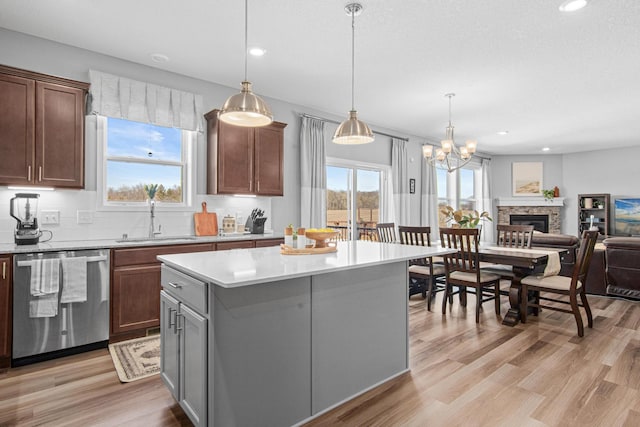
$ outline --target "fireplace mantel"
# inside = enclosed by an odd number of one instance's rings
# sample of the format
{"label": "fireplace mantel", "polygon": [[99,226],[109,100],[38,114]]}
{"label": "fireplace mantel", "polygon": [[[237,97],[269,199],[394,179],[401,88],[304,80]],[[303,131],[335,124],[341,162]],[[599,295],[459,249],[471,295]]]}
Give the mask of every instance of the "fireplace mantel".
{"label": "fireplace mantel", "polygon": [[497,197],[496,200],[496,206],[564,206],[565,197],[556,197],[551,200],[547,200],[542,197]]}

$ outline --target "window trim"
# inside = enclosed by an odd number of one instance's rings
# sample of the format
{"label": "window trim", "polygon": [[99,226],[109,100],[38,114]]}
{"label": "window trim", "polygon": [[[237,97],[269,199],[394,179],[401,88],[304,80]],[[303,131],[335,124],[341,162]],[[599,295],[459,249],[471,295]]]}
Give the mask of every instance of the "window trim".
{"label": "window trim", "polygon": [[161,164],[173,164],[183,166],[182,174],[183,190],[183,203],[164,203],[156,200],[156,211],[193,211],[193,203],[196,192],[196,172],[197,164],[195,156],[197,136],[196,131],[181,130],[182,146],[182,156],[184,163],[178,162],[150,160],[139,161],[126,157],[117,157],[107,158],[107,126],[108,117],[96,114],[96,151],[97,155],[96,166],[96,211],[105,211],[147,212],[149,208],[147,202],[106,202],[106,195],[107,170],[106,161],[112,160],[136,163]]}

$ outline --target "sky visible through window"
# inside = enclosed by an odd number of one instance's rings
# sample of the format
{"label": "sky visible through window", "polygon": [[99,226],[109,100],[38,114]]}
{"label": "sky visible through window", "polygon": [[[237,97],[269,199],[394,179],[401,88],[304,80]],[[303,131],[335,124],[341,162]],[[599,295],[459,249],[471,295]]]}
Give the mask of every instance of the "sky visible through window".
{"label": "sky visible through window", "polygon": [[[182,137],[180,129],[163,127],[154,125],[113,118],[108,118],[107,135],[107,157],[115,156],[136,159],[150,159],[180,162],[182,157]],[[108,161],[108,187],[116,188],[137,183],[157,183],[169,188],[181,183],[181,168],[161,165],[146,165],[142,164]]]}
{"label": "sky visible through window", "polygon": [[[346,191],[348,183],[348,169],[339,167],[327,166],[327,188],[336,191]],[[377,171],[358,169],[357,173],[358,185],[358,191],[380,191],[380,172]]]}

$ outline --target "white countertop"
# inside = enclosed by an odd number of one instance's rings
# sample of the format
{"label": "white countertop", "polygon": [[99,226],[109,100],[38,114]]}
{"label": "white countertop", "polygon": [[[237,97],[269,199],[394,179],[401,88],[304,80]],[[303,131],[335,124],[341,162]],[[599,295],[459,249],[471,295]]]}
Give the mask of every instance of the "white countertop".
{"label": "white countertop", "polygon": [[338,271],[413,259],[446,254],[456,251],[435,246],[429,247],[362,241],[351,241],[349,242],[338,242],[337,252],[324,254],[302,255],[281,255],[279,247],[273,247],[250,249],[237,249],[225,251],[166,255],[159,256],[158,259],[167,265],[206,282],[226,288],[231,288]]}
{"label": "white countertop", "polygon": [[35,245],[17,245],[14,243],[0,243],[0,254],[5,254],[28,253],[62,251],[115,248],[187,244],[208,243],[214,243],[234,241],[252,240],[273,239],[283,238],[283,233],[263,234],[246,234],[234,233],[225,235],[211,236],[160,236],[155,239],[141,240],[134,238],[124,241],[120,239],[78,240],[41,242]]}

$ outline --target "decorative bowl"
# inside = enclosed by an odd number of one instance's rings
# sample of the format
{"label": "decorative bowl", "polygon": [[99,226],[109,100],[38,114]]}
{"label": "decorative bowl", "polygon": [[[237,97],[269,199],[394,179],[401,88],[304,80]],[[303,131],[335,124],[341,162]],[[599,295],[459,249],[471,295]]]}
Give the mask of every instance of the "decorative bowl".
{"label": "decorative bowl", "polygon": [[322,248],[327,247],[328,240],[335,238],[339,233],[338,231],[310,231],[308,229],[305,233],[306,238],[316,241],[315,242],[314,248]]}

